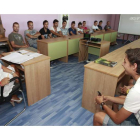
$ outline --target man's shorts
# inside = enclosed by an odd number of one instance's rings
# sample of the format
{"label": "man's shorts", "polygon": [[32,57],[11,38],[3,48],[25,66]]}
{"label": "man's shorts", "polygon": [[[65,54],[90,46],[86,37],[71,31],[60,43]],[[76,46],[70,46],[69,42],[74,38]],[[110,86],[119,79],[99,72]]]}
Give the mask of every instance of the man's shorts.
{"label": "man's shorts", "polygon": [[[127,119],[120,124],[115,124],[110,117],[106,114],[103,122],[103,126],[139,126],[139,124],[134,114],[130,115]],[[119,105],[119,109],[122,108],[122,105]]]}

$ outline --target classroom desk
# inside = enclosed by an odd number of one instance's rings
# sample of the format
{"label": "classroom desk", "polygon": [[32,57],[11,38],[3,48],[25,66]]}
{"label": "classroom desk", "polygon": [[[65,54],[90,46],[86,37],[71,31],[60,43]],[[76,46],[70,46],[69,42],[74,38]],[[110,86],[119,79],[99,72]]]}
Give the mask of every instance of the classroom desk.
{"label": "classroom desk", "polygon": [[67,37],[57,37],[59,38],[54,38],[46,39],[38,40],[37,43],[38,49],[40,52],[40,53],[45,55],[50,56],[51,60],[59,59],[64,62],[67,62],[68,58],[66,57],[68,57],[67,52]]}
{"label": "classroom desk", "polygon": [[84,61],[88,59],[88,53],[89,51],[93,53],[91,54],[99,55],[97,56],[101,57],[105,55],[109,52],[110,44],[110,42],[109,41],[105,41],[103,40],[100,42],[92,42],[94,41],[89,42],[86,40],[81,39],[79,45],[79,56],[78,60],[79,62]]}
{"label": "classroom desk", "polygon": [[[37,43],[38,50],[43,54],[51,57],[51,60],[59,59],[59,60],[64,62],[68,62],[68,56],[73,54],[77,54],[78,57],[79,49],[79,40],[83,38],[83,34],[79,34],[81,35],[78,35],[62,37],[47,39],[38,40]],[[91,34],[91,37],[101,38],[102,40],[109,41],[112,43],[116,41],[117,35],[117,31],[105,31],[107,32],[95,33]],[[90,48],[88,51],[88,53],[92,54],[96,54],[94,52],[95,49]]]}
{"label": "classroom desk", "polygon": [[[16,64],[15,66],[19,69],[23,71],[24,71],[26,87],[27,94],[28,106],[29,106],[44,98],[50,94],[51,93],[50,82],[50,57],[43,55],[42,55],[38,57],[30,60],[21,64],[22,66]],[[1,55],[5,56],[9,54],[10,53],[4,53]]]}
{"label": "classroom desk", "polygon": [[[84,76],[83,92],[82,99],[82,107],[94,113],[100,110],[99,105],[96,105],[94,100],[97,95],[97,91],[100,91],[103,95],[108,96],[114,96],[117,88],[118,91],[119,86],[122,85],[127,84],[130,77],[126,75],[125,76],[125,71],[122,65],[125,55],[125,51],[130,48],[140,48],[140,39],[139,39],[135,41],[110,53],[106,54],[103,58],[109,60],[118,62],[117,63],[117,65],[112,68],[99,64],[92,62],[84,66],[85,67]],[[111,103],[109,103],[108,104],[111,108]]]}

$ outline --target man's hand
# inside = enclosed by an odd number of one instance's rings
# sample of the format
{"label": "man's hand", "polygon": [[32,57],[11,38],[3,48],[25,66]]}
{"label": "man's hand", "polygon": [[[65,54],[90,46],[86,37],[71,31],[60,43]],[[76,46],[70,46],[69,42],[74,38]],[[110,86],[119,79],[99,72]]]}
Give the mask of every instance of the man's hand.
{"label": "man's hand", "polygon": [[1,80],[1,85],[4,86],[8,84],[9,84],[10,80],[11,79],[7,77]]}
{"label": "man's hand", "polygon": [[95,100],[97,104],[101,104],[104,100],[104,96],[103,95],[101,96],[97,96]]}
{"label": "man's hand", "polygon": [[13,75],[13,77],[19,77],[17,73],[15,72]]}
{"label": "man's hand", "polygon": [[27,45],[23,45],[25,46],[21,46],[24,48],[30,47]]}
{"label": "man's hand", "polygon": [[110,96],[102,96],[104,97],[103,100],[104,102],[108,101],[109,97]]}
{"label": "man's hand", "polygon": [[125,87],[120,87],[121,91],[122,94],[126,94],[128,89],[131,89],[131,86],[123,86]]}

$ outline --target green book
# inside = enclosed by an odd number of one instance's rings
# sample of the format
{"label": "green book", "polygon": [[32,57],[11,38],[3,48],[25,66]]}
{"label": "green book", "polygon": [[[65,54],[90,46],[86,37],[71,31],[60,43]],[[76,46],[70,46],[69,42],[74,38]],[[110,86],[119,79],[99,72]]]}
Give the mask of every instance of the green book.
{"label": "green book", "polygon": [[98,59],[94,61],[94,62],[98,64],[101,64],[106,66],[113,67],[117,64],[117,62],[111,61],[101,58]]}

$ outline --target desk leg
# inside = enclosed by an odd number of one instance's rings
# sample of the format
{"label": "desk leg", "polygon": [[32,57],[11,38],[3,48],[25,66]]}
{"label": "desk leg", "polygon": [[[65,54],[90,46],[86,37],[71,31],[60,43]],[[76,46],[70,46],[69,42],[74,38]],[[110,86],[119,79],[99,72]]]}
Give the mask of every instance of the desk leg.
{"label": "desk leg", "polygon": [[66,62],[67,64],[68,60],[68,56],[60,58],[59,57],[59,61]]}
{"label": "desk leg", "polygon": [[109,53],[110,43],[106,43],[102,45],[101,44],[100,52],[100,56],[98,57],[101,57]]}
{"label": "desk leg", "polygon": [[49,95],[51,91],[50,84],[50,60],[46,60],[33,64],[25,66],[25,75],[26,87],[28,103],[29,106],[44,98]]}
{"label": "desk leg", "polygon": [[79,47],[79,55],[78,60],[79,62],[84,61],[88,59],[88,47],[86,47],[86,45],[81,44],[81,42],[80,40]]}
{"label": "desk leg", "polygon": [[[97,71],[86,68],[85,67],[84,78],[83,92],[82,99],[82,107],[94,113],[98,111],[99,111],[99,106],[96,106],[95,102],[95,98],[97,95],[97,91],[100,91],[103,95],[108,96],[106,95],[113,96],[115,95],[115,92],[117,84],[117,77],[114,77]],[[111,104],[109,103],[106,104],[109,105],[111,108]]]}

